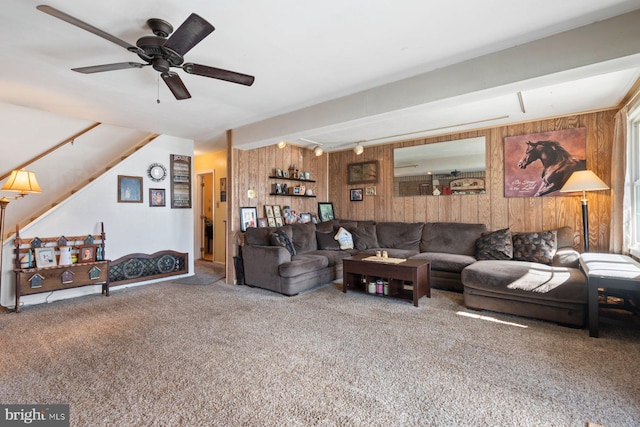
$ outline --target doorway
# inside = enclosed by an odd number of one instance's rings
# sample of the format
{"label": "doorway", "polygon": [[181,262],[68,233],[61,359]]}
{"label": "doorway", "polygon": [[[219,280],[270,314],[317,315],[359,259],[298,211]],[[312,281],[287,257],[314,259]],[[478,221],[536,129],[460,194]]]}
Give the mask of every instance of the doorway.
{"label": "doorway", "polygon": [[214,241],[214,211],[213,207],[214,189],[214,173],[205,173],[199,175],[199,186],[200,190],[199,195],[200,206],[199,237],[200,259],[211,262],[215,259],[214,248],[215,248]]}

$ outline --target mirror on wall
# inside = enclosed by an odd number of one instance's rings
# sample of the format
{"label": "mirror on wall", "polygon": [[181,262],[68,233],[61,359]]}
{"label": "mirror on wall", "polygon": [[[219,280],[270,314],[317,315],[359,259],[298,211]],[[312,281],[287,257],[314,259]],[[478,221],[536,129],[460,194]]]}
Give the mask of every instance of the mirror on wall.
{"label": "mirror on wall", "polygon": [[477,194],[486,192],[485,182],[486,164],[486,137],[478,137],[405,147],[394,149],[394,188],[396,197],[405,196],[463,194]]}

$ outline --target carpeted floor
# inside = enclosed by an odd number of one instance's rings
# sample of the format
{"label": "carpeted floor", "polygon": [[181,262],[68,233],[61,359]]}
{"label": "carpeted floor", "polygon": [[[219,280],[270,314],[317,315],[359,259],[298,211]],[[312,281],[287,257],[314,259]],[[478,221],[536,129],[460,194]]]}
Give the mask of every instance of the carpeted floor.
{"label": "carpeted floor", "polygon": [[208,285],[213,284],[219,280],[225,278],[225,270],[223,265],[219,265],[212,262],[199,259],[201,260],[195,260],[194,264],[195,272],[192,276],[176,280],[176,283],[182,284],[203,285]]}
{"label": "carpeted floor", "polygon": [[286,297],[259,289],[228,285],[221,281],[209,286],[192,286],[168,282],[113,291],[110,297],[90,296],[24,308],[21,313],[0,313],[0,403],[69,403],[73,426],[566,426],[584,426],[587,421],[609,427],[637,426],[640,414],[640,331],[603,324],[600,339],[589,338],[587,329],[578,330],[511,316],[465,310],[461,294],[432,290],[432,299],[422,298],[418,309],[409,303],[354,293],[343,294],[335,283],[295,297]]}

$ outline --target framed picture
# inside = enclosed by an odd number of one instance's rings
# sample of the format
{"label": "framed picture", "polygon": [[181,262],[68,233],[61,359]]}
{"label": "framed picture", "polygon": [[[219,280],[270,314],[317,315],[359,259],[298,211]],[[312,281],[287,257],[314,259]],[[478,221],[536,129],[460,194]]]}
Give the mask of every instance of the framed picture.
{"label": "framed picture", "polygon": [[35,255],[36,267],[40,268],[52,266],[56,266],[57,265],[54,248],[52,247],[43,247],[39,248],[35,248]]}
{"label": "framed picture", "polygon": [[267,218],[258,218],[258,227],[264,228],[262,227],[268,227],[268,222]]}
{"label": "framed picture", "polygon": [[282,227],[284,225],[283,220],[281,217],[277,217],[276,219],[275,217],[275,223],[276,227]]}
{"label": "framed picture", "polygon": [[267,218],[273,218],[274,216],[274,214],[273,209],[271,205],[266,205],[264,206],[265,212],[265,214]]}
{"label": "framed picture", "polygon": [[270,227],[276,227],[276,225],[275,218],[271,217],[270,217],[268,218],[267,219],[269,228]]}
{"label": "framed picture", "polygon": [[289,172],[288,170],[284,170],[285,171],[282,171],[284,179],[285,178],[289,178]]}
{"label": "framed picture", "polygon": [[93,262],[95,261],[95,246],[82,246],[79,248],[78,255],[78,263],[82,263]]}
{"label": "framed picture", "polygon": [[273,205],[273,209],[274,217],[276,218],[280,218],[281,216],[280,206],[278,205]]}
{"label": "framed picture", "polygon": [[241,207],[240,209],[241,231],[246,231],[250,227],[257,227],[257,207]]}
{"label": "framed picture", "polygon": [[165,189],[153,188],[149,188],[149,206],[154,207],[161,207],[166,206]]}
{"label": "framed picture", "polygon": [[142,184],[142,177],[118,175],[118,202],[127,203],[143,203]]}
{"label": "framed picture", "polygon": [[363,190],[362,188],[358,188],[356,189],[351,189],[350,192],[350,200],[353,201],[362,201],[363,199]]}
{"label": "framed picture", "polygon": [[378,166],[379,164],[377,160],[348,164],[348,184],[374,183],[378,183]]}
{"label": "framed picture", "polygon": [[376,194],[376,188],[375,186],[365,187],[365,194],[368,196],[375,196]]}
{"label": "framed picture", "polygon": [[170,156],[171,186],[171,208],[192,208],[191,195],[191,156],[173,154]]}
{"label": "framed picture", "polygon": [[335,219],[333,204],[329,202],[318,202],[318,215],[321,222],[326,222]]}
{"label": "framed picture", "polygon": [[532,197],[561,195],[560,190],[574,171],[586,170],[586,127],[568,129],[505,137],[504,142],[504,197]]}
{"label": "framed picture", "polygon": [[275,172],[275,176],[279,177],[283,177],[283,172],[280,168],[276,168]]}
{"label": "framed picture", "polygon": [[301,213],[300,215],[300,219],[302,223],[308,223],[312,221],[310,213]]}
{"label": "framed picture", "polygon": [[227,179],[225,176],[224,178],[220,178],[220,202],[226,202]]}

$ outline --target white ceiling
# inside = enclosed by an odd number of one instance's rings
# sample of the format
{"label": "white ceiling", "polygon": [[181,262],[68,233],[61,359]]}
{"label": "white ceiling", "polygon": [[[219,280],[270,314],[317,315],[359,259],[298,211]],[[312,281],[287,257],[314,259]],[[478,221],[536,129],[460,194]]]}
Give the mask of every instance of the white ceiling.
{"label": "white ceiling", "polygon": [[[195,140],[197,153],[226,149],[225,130],[234,128],[234,144],[240,148],[250,148],[285,140],[297,145],[310,146],[300,138],[320,142],[326,151],[349,148],[357,140],[365,145],[612,107],[618,104],[640,75],[640,38],[627,19],[603,27],[592,23],[640,9],[639,0],[595,0],[477,1],[367,0],[314,2],[297,0],[208,1],[202,0],[112,0],[108,2],[89,2],[85,0],[4,0],[0,9],[1,100],[8,103],[35,108],[72,117]],[[151,67],[90,74],[74,73],[71,68],[139,60],[138,56],[108,41],[37,10],[37,4],[48,4],[130,43],[150,33],[144,22],[149,18],[163,18],[177,28],[193,11],[211,22],[217,29],[184,56],[187,61],[255,75],[255,83],[250,87],[178,72],[193,98],[177,102]],[[517,93],[521,93],[526,112],[522,113]],[[589,33],[577,28],[589,25]]]}

